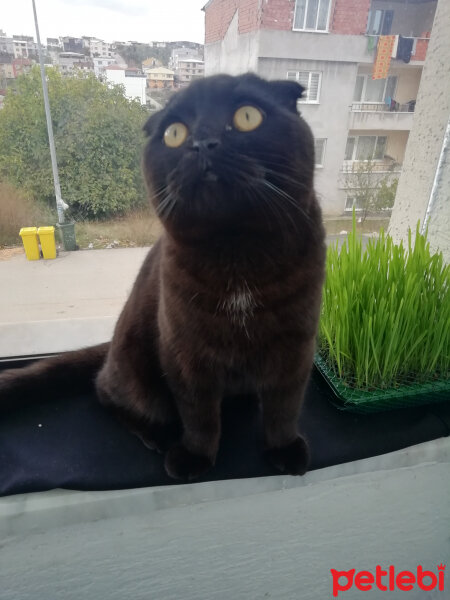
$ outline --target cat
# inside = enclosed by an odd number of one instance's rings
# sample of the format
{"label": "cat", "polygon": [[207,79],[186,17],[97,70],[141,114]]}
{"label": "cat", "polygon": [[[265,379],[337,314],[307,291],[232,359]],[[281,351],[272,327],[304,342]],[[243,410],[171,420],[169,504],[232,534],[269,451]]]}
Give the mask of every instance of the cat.
{"label": "cat", "polygon": [[269,460],[283,473],[304,474],[310,458],[307,443],[297,432],[297,423],[313,361],[326,254],[321,212],[314,190],[314,142],[310,128],[296,110],[304,89],[294,81],[266,81],[251,73],[239,76],[217,75],[198,80],[175,94],[163,109],[149,118],[144,128],[148,139],[143,158],[143,171],[151,200],[165,231],[148,253],[117,323],[111,342],[36,362],[30,366],[0,373],[0,406],[13,408],[45,386],[56,394],[70,382],[73,390],[94,383],[99,400],[148,446],[165,453],[165,469],[172,478],[194,480],[214,465],[219,445],[221,401],[225,395],[247,393],[257,394],[263,409],[265,451]]}

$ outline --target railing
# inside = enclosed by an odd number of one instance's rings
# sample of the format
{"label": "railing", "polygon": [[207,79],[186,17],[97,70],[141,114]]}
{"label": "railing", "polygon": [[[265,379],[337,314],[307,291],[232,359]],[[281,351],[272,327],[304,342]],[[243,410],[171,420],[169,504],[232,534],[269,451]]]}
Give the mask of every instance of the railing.
{"label": "railing", "polygon": [[[356,174],[369,172],[377,174],[386,173],[397,173],[401,172],[402,165],[393,161],[389,161],[352,161],[344,162],[341,168],[341,172],[347,174]],[[367,172],[364,168],[365,162],[367,165]]]}
{"label": "railing", "polygon": [[379,103],[362,102],[358,103],[353,103],[350,107],[351,112],[384,112],[382,113],[391,112],[404,112],[402,113],[414,112],[415,108],[415,99],[408,102],[401,104],[397,103],[393,104]]}

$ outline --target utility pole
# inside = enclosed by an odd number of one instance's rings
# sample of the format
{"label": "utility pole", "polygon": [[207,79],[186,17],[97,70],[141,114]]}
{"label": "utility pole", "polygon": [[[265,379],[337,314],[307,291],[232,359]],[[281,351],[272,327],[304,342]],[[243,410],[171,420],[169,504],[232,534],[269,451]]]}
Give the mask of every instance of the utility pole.
{"label": "utility pole", "polygon": [[36,9],[35,0],[32,0],[37,41],[38,53],[40,65],[44,102],[50,150],[56,202],[59,225],[65,223],[64,208],[65,204],[62,200],[57,163],[52,124],[51,118],[47,83],[40,37]]}

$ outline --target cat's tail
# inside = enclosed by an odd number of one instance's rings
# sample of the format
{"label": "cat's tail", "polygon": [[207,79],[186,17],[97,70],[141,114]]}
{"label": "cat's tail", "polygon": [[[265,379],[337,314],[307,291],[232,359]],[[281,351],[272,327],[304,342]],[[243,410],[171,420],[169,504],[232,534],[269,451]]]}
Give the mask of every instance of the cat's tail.
{"label": "cat's tail", "polygon": [[106,357],[109,347],[109,342],[79,350],[68,352],[49,358],[37,361],[26,367],[0,371],[0,412],[11,409],[40,400],[55,399],[63,394],[84,392],[93,389],[94,380]]}

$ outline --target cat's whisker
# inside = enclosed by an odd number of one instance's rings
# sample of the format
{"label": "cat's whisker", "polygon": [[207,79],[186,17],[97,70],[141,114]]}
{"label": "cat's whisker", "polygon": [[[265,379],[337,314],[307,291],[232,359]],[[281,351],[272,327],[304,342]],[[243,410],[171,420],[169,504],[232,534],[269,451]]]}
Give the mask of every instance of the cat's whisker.
{"label": "cat's whisker", "polygon": [[281,198],[285,200],[299,211],[305,218],[307,220],[311,223],[311,218],[299,204],[288,194],[282,190],[277,186],[271,182],[266,179],[262,180],[262,182]]}

